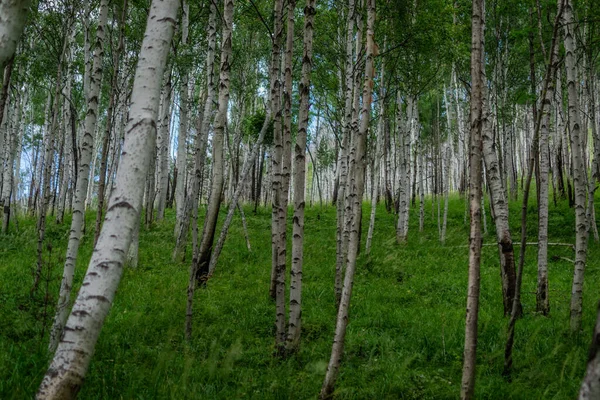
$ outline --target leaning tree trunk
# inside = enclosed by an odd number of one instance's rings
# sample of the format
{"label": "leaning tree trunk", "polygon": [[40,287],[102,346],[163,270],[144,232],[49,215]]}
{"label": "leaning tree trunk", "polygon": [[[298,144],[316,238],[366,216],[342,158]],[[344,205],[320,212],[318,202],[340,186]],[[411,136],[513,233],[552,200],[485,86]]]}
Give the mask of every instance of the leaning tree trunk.
{"label": "leaning tree trunk", "polygon": [[[242,183],[246,181],[250,172],[250,169],[254,164],[267,131],[271,124],[271,116],[270,111],[268,109],[258,138],[252,148],[250,155],[245,161],[242,168],[240,183],[236,188],[228,207],[228,212],[222,227],[221,230],[218,241],[213,250],[209,266],[209,278],[213,275],[217,262],[225,242],[228,232],[236,207],[239,209],[243,219],[243,211],[241,207],[239,207],[238,201],[244,189],[244,185]],[[248,245],[249,251],[251,247]]]}
{"label": "leaning tree trunk", "polygon": [[302,299],[303,257],[304,222],[305,193],[307,132],[309,121],[309,107],[312,61],[312,57],[315,8],[316,0],[307,0],[304,10],[305,19],[304,24],[304,45],[302,61],[302,75],[299,88],[300,96],[300,102],[298,120],[298,132],[296,138],[294,165],[294,206],[293,229],[292,256],[289,317],[287,340],[287,351],[297,351],[299,346],[301,329]]}
{"label": "leaning tree trunk", "polygon": [[[187,198],[183,217],[176,226],[176,235],[177,239],[173,255],[173,260],[178,259],[185,247],[187,241],[190,218],[197,213],[199,197],[204,166],[207,141],[209,128],[212,121],[212,117],[214,108],[213,103],[216,91],[216,86],[214,76],[214,70],[216,46],[216,27],[217,9],[215,3],[211,2],[209,6],[210,11],[207,28],[207,41],[206,64],[205,70],[207,90],[202,92],[201,99],[204,100],[204,108],[198,117],[198,122],[196,131],[194,165],[194,173],[192,177],[192,182],[190,194]],[[194,246],[195,253],[198,247]],[[193,227],[196,231],[197,226]]]}
{"label": "leaning tree trunk", "polygon": [[470,232],[468,286],[463,369],[461,388],[461,399],[472,399],[474,396],[479,304],[481,249],[482,240],[481,223],[482,175],[482,156],[483,148],[482,137],[486,116],[484,108],[485,97],[485,52],[484,48],[485,16],[485,0],[473,0],[472,19],[471,81],[472,79],[471,98],[470,123],[471,133],[469,162],[470,174],[469,188],[470,206]]}
{"label": "leaning tree trunk", "polygon": [[564,34],[565,64],[567,79],[569,122],[570,126],[573,167],[573,177],[575,196],[575,214],[576,220],[575,267],[571,294],[570,315],[570,324],[572,332],[580,330],[583,298],[583,283],[587,252],[587,244],[588,234],[586,212],[586,172],[583,157],[582,139],[584,134],[581,130],[581,122],[579,108],[578,91],[579,81],[577,71],[576,46],[575,41],[573,8],[570,0],[565,0],[562,18]]}
{"label": "leaning tree trunk", "polygon": [[221,203],[221,198],[224,182],[223,140],[227,123],[227,113],[229,102],[230,74],[232,51],[232,32],[234,4],[234,0],[225,0],[224,2],[220,73],[218,111],[216,115],[213,136],[213,159],[211,191],[201,241],[198,249],[198,253],[193,256],[188,287],[188,297],[186,323],[186,337],[191,337],[192,316],[191,312],[195,287],[197,282],[204,284],[208,276],[209,267],[219,211]]}
{"label": "leaning tree trunk", "polygon": [[331,397],[339,373],[341,358],[343,354],[355,270],[359,246],[359,232],[364,184],[366,157],[366,139],[368,131],[371,108],[374,70],[375,45],[374,36],[375,14],[375,0],[368,0],[367,7],[367,33],[365,75],[360,125],[355,140],[356,146],[352,148],[356,153],[350,155],[350,163],[354,165],[349,168],[355,172],[349,178],[349,191],[348,195],[352,204],[352,219],[348,249],[347,264],[340,305],[337,314],[336,327],[331,355],[326,374],[319,397],[322,399]]}
{"label": "leaning tree trunk", "polygon": [[553,30],[552,43],[550,53],[550,57],[543,85],[541,97],[541,109],[538,115],[538,119],[534,124],[534,134],[531,149],[529,156],[527,177],[524,180],[524,185],[521,216],[521,245],[518,270],[517,271],[514,300],[508,327],[507,338],[505,349],[505,357],[503,375],[509,379],[512,371],[512,354],[514,342],[516,321],[520,314],[519,309],[520,304],[521,286],[527,243],[527,218],[528,202],[532,178],[535,168],[535,163],[537,159],[537,151],[539,144],[539,135],[545,106],[549,104],[550,100],[548,96],[548,91],[552,90],[551,85],[553,77],[554,62],[554,57],[557,53],[556,49],[557,43],[559,23],[564,9],[564,0],[559,0],[558,9]]}
{"label": "leaning tree trunk", "polygon": [[57,347],[69,314],[69,306],[77,257],[82,234],[89,173],[95,131],[97,122],[98,104],[98,98],[103,71],[102,66],[104,52],[103,48],[108,11],[108,0],[103,0],[100,5],[98,24],[96,36],[92,73],[90,77],[90,86],[87,101],[87,109],[83,134],[81,142],[78,177],[76,185],[71,226],[68,245],[56,312],[50,335],[49,349],[52,353]]}
{"label": "leaning tree trunk", "polygon": [[[490,192],[494,221],[495,219],[497,241],[500,258],[504,315],[509,315],[511,311],[515,292],[515,261],[513,244],[509,226],[509,214],[508,203],[505,189],[503,185],[498,156],[496,152],[491,124],[488,118],[485,117],[482,133],[483,149],[483,156],[485,163],[485,169]],[[486,91],[484,87],[483,95],[484,107],[486,106]],[[483,112],[487,113],[487,106]]]}
{"label": "leaning tree trunk", "polygon": [[111,195],[103,227],[81,288],[52,362],[43,380],[37,395],[37,399],[56,399],[75,398],[83,383],[101,328],[110,308],[122,275],[124,262],[141,209],[145,177],[149,165],[151,149],[156,139],[155,133],[161,82],[156,76],[162,77],[173,34],[179,0],[154,0],[151,6],[135,77],[124,146],[114,189]]}

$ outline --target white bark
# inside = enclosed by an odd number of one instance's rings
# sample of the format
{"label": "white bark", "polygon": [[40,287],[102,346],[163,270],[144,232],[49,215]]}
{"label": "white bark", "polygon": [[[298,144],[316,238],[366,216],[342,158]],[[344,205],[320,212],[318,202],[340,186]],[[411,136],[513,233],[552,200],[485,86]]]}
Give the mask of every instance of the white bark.
{"label": "white bark", "polygon": [[575,25],[571,0],[565,0],[563,15],[564,44],[565,52],[565,66],[567,78],[569,122],[570,126],[572,156],[573,166],[573,179],[575,195],[576,241],[575,267],[571,294],[570,315],[571,331],[580,331],[583,297],[583,283],[587,252],[587,244],[588,234],[586,212],[586,174],[582,151],[582,139],[584,134],[581,130],[581,120],[579,110],[578,90],[579,82],[576,63],[576,49],[574,27]]}
{"label": "white bark", "polygon": [[346,33],[345,89],[345,108],[343,132],[343,137],[339,152],[340,153],[338,165],[339,172],[338,175],[339,179],[338,186],[336,208],[337,218],[336,241],[336,265],[335,288],[336,303],[339,304],[341,297],[343,272],[345,263],[345,258],[343,242],[343,237],[345,214],[345,203],[348,169],[348,158],[350,142],[350,138],[352,130],[352,114],[353,106],[352,102],[353,84],[353,45],[355,0],[348,0],[348,9]]}
{"label": "white bark", "polygon": [[26,20],[26,15],[30,4],[30,0],[7,0],[0,3],[0,71],[2,71],[8,62],[14,55],[19,39],[24,29]]}
{"label": "white bark", "polygon": [[85,278],[54,357],[37,395],[38,399],[74,398],[81,387],[104,321],[114,298],[123,270],[123,265],[141,209],[144,182],[149,163],[150,147],[154,146],[158,104],[160,93],[160,80],[155,75],[162,76],[173,33],[179,0],[154,0],[151,6],[135,77],[129,118],[121,163],[117,176],[116,185],[111,195],[104,224]]}
{"label": "white bark", "polygon": [[300,103],[298,121],[298,130],[294,152],[294,169],[295,173],[294,180],[294,206],[293,229],[292,257],[289,316],[287,340],[287,350],[297,350],[300,340],[301,329],[303,261],[304,220],[306,173],[306,159],[307,131],[309,123],[309,109],[312,56],[315,8],[316,0],[308,0],[304,9],[304,44],[302,61],[302,75],[299,88],[300,94]]}
{"label": "white bark", "polygon": [[377,200],[380,183],[381,159],[383,155],[383,147],[385,123],[384,119],[385,117],[384,99],[385,95],[384,88],[384,64],[382,59],[380,75],[380,91],[378,100],[379,104],[379,117],[376,142],[376,149],[374,159],[374,180],[371,195],[371,206],[370,219],[365,249],[366,254],[370,254],[371,245],[374,231],[376,212]]}
{"label": "white bark", "polygon": [[98,99],[103,70],[102,68],[103,48],[108,11],[108,0],[103,0],[100,5],[100,9],[93,61],[93,72],[90,77],[90,86],[87,101],[87,109],[83,135],[80,148],[80,153],[78,177],[76,185],[71,226],[61,285],[56,312],[50,335],[49,348],[51,352],[55,350],[59,341],[69,313],[69,306],[74,274],[85,216],[85,204],[87,192],[89,171],[92,154],[92,147],[94,140],[94,134],[96,130],[98,109]]}
{"label": "white bark", "polygon": [[465,333],[465,341],[462,380],[461,385],[461,399],[468,400],[474,397],[479,302],[480,282],[481,244],[482,240],[481,229],[482,169],[482,131],[486,116],[484,108],[485,100],[485,63],[484,58],[485,0],[473,0],[472,23],[471,78],[472,82],[471,97],[471,114],[470,119],[471,133],[469,161],[470,165],[470,181],[469,185],[471,222],[470,231],[468,286]]}
{"label": "white bark", "polygon": [[198,199],[204,166],[207,141],[209,128],[212,121],[214,106],[213,104],[216,91],[215,76],[214,71],[216,44],[216,26],[217,10],[214,2],[210,2],[209,8],[210,10],[207,28],[207,40],[206,67],[205,69],[207,90],[199,97],[202,99],[206,93],[204,104],[204,108],[199,117],[199,127],[195,143],[194,174],[192,177],[192,181],[189,200],[186,204],[186,208],[184,216],[177,227],[178,231],[176,244],[173,255],[173,259],[178,258],[185,246],[187,239],[189,227],[189,221],[193,213],[197,212],[198,204]]}
{"label": "white bark", "polygon": [[326,374],[319,397],[323,399],[331,397],[339,371],[341,358],[343,354],[348,317],[359,244],[359,233],[360,219],[362,212],[362,202],[364,187],[366,144],[366,139],[369,123],[371,107],[374,69],[374,59],[375,45],[374,36],[375,14],[375,0],[368,0],[367,8],[368,12],[367,22],[365,76],[360,124],[355,140],[354,152],[350,157],[351,168],[354,172],[349,178],[349,197],[352,204],[352,222],[349,241],[347,263],[340,305],[337,313],[336,326],[331,355]]}

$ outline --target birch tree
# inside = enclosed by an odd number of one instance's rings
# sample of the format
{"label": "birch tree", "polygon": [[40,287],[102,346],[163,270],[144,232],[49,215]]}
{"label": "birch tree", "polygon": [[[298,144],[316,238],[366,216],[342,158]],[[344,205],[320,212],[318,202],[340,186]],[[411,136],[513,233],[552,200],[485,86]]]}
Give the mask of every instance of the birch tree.
{"label": "birch tree", "polygon": [[340,304],[337,314],[335,331],[331,355],[326,374],[319,397],[324,400],[332,395],[339,371],[341,359],[343,354],[347,324],[348,324],[349,310],[359,245],[359,229],[362,210],[362,201],[364,190],[364,178],[366,151],[366,140],[369,124],[371,108],[374,70],[374,60],[376,49],[374,36],[375,24],[375,0],[367,0],[367,22],[365,76],[362,99],[360,126],[355,139],[354,154],[350,154],[351,169],[354,173],[349,178],[348,196],[352,206],[351,210],[352,218],[349,240],[347,262]]}
{"label": "birch tree", "polygon": [[154,78],[163,74],[176,20],[179,0],[154,0],[151,5],[136,71],[121,163],[109,202],[104,224],[80,291],[64,330],[52,362],[43,380],[37,395],[37,399],[52,399],[75,398],[82,385],[103,323],[109,311],[122,275],[124,262],[141,209],[144,180],[149,164],[150,151],[156,139],[156,124],[160,91],[160,79]]}
{"label": "birch tree", "polygon": [[580,331],[583,297],[583,281],[586,263],[588,232],[586,213],[586,171],[583,158],[582,136],[588,133],[582,133],[579,107],[579,95],[578,91],[579,81],[576,63],[576,49],[574,28],[575,24],[571,0],[565,0],[562,16],[562,23],[564,35],[565,67],[567,80],[569,121],[573,168],[573,179],[575,195],[576,236],[575,251],[575,267],[571,294],[570,313],[570,325],[573,332]]}
{"label": "birch tree", "polygon": [[302,75],[299,88],[300,96],[300,103],[298,121],[298,130],[294,152],[294,207],[293,228],[292,259],[289,316],[287,340],[287,352],[296,351],[299,345],[301,330],[303,259],[304,251],[304,219],[305,197],[306,159],[307,133],[309,122],[309,107],[312,63],[312,56],[315,8],[316,0],[308,0],[304,9],[304,35],[303,42]]}
{"label": "birch tree", "polygon": [[69,239],[56,312],[50,336],[49,348],[51,352],[56,349],[69,314],[69,306],[74,275],[85,215],[85,206],[92,149],[97,122],[98,106],[98,101],[103,71],[102,60],[104,53],[104,42],[108,11],[108,0],[103,0],[100,4],[98,24],[96,35],[92,72],[90,76],[90,86],[87,101],[87,109],[80,151],[78,178],[75,190],[75,198]]}
{"label": "birch tree", "polygon": [[482,134],[487,116],[484,111],[485,93],[485,0],[473,0],[472,5],[471,79],[471,93],[470,126],[471,132],[469,162],[470,177],[469,186],[470,220],[468,286],[465,333],[465,341],[463,367],[461,386],[461,399],[465,400],[472,399],[474,395],[477,342],[480,281],[481,245],[482,241],[481,220],[482,178]]}
{"label": "birch tree", "polygon": [[[224,184],[224,176],[223,143],[227,121],[227,114],[229,102],[230,76],[232,49],[232,36],[234,4],[233,0],[224,0],[222,40],[221,49],[221,58],[218,107],[213,134],[213,160],[211,189],[207,211],[205,219],[201,242],[198,251],[198,255],[194,254],[190,271],[190,279],[188,285],[188,313],[191,313],[191,305],[196,282],[205,284],[209,272],[209,268],[218,215],[220,209],[222,192]],[[191,332],[191,315],[186,329]]]}

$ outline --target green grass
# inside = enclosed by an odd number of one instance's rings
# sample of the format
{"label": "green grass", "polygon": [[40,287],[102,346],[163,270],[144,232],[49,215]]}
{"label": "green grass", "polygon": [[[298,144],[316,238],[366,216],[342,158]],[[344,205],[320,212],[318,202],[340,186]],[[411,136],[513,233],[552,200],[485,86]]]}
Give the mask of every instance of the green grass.
{"label": "green grass", "polygon": [[[206,290],[198,290],[195,299],[193,340],[188,344],[183,338],[188,263],[171,263],[174,216],[170,211],[165,221],[141,233],[139,268],[126,269],[112,309],[105,323],[80,398],[85,399],[309,399],[318,396],[331,350],[335,319],[333,283],[335,260],[335,209],[315,207],[306,210],[302,343],[300,353],[283,361],[273,357],[275,307],[268,295],[270,268],[270,210],[261,208],[256,216],[248,208],[247,215],[252,251],[247,253],[239,220],[235,220],[215,273]],[[446,246],[439,245],[436,220],[432,218],[430,200],[426,207],[425,231],[418,233],[418,208],[411,210],[409,242],[401,247],[395,243],[395,217],[379,208],[371,257],[359,256],[344,358],[335,394],[340,399],[456,399],[460,392],[467,280],[468,226],[464,224],[464,202],[453,196],[450,205]],[[507,319],[502,316],[501,288],[497,248],[484,247],[481,271],[481,299],[476,391],[477,399],[574,399],[583,375],[599,297],[599,246],[591,241],[584,292],[583,334],[569,335],[568,320],[572,264],[563,259],[575,257],[568,247],[549,247],[551,316],[546,318],[535,313],[536,249],[528,247],[523,284],[524,318],[517,322],[513,382],[501,378]],[[52,244],[52,254],[44,253],[51,267],[36,298],[29,297],[36,246],[35,221],[20,219],[20,231],[0,240],[0,399],[32,398],[50,361],[46,346],[58,290],[70,220],[60,227],[49,221],[47,237]],[[574,242],[574,212],[562,203],[550,210],[550,241]],[[81,282],[90,258],[94,215],[87,215],[88,228],[80,253],[75,282]],[[511,229],[516,240],[520,232],[520,205],[511,203]],[[529,207],[530,242],[536,240],[536,208]],[[488,244],[494,241],[493,226],[488,211]],[[368,224],[369,206],[365,204],[362,223]]]}

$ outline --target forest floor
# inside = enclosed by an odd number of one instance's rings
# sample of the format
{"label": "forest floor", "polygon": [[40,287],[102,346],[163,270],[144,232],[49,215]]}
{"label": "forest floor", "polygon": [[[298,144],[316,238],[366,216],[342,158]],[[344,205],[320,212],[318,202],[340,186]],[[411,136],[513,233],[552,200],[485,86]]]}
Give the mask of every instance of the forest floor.
{"label": "forest floor", "polygon": [[[282,361],[273,357],[275,306],[268,294],[271,256],[270,210],[262,208],[255,216],[250,208],[246,209],[252,252],[247,251],[237,216],[215,272],[206,289],[196,291],[193,339],[187,344],[183,335],[189,262],[172,262],[174,214],[169,212],[165,221],[141,232],[139,267],[126,269],[113,306],[102,331],[80,399],[312,399],[319,393],[329,358],[334,329],[335,208],[315,205],[306,209],[302,342],[299,354]],[[352,300],[346,345],[335,397],[341,399],[457,399],[460,393],[468,264],[468,222],[464,222],[465,208],[463,200],[451,196],[446,244],[441,246],[431,200],[425,205],[425,232],[418,232],[418,207],[411,210],[409,243],[401,246],[395,243],[395,217],[382,207],[378,209],[371,256],[360,255]],[[550,317],[535,314],[536,247],[528,246],[523,283],[524,318],[517,322],[512,383],[501,376],[508,319],[503,317],[498,253],[495,246],[483,247],[476,391],[477,399],[574,399],[583,375],[600,293],[600,247],[591,240],[585,279],[583,329],[579,335],[569,335],[569,305],[574,253],[570,247],[554,246],[549,247]],[[36,257],[35,221],[21,218],[19,231],[0,240],[0,399],[32,399],[48,365],[47,340],[58,292],[71,217],[61,227],[50,221],[47,236],[53,250],[46,249],[43,285],[33,299],[29,296]],[[574,213],[564,202],[550,206],[550,242],[574,242]],[[94,214],[87,215],[88,228],[80,251],[76,280],[77,291],[92,252]],[[516,242],[520,233],[520,203],[511,203],[511,229]],[[537,241],[537,208],[529,206],[529,241]],[[487,243],[494,243],[493,224],[487,207]],[[362,247],[366,236],[370,207],[365,203]]]}

